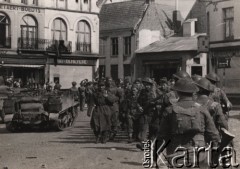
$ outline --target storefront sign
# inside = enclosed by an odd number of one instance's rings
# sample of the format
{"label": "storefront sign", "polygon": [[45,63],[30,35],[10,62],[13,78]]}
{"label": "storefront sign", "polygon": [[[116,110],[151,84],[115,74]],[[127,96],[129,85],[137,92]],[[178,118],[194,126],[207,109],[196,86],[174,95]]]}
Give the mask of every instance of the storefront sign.
{"label": "storefront sign", "polygon": [[230,61],[231,63],[231,58],[225,57],[219,57],[218,60],[218,68],[231,68]]}
{"label": "storefront sign", "polygon": [[41,13],[41,10],[39,8],[33,7],[24,6],[20,6],[5,4],[0,4],[0,9],[8,10],[19,11],[26,12]]}
{"label": "storefront sign", "polygon": [[62,65],[90,65],[94,66],[96,64],[96,60],[80,60],[66,59],[58,59],[57,62],[57,64]]}

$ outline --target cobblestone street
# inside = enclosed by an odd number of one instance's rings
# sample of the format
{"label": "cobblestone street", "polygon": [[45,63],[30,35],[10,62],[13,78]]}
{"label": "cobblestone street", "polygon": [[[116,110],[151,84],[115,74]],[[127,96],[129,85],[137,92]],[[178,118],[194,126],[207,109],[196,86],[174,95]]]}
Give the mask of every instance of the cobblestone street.
{"label": "cobblestone street", "polygon": [[[136,143],[128,144],[126,133],[122,132],[119,134],[115,142],[109,142],[106,144],[94,144],[95,139],[89,124],[90,119],[86,116],[86,112],[82,112],[79,117],[75,127],[69,130],[61,132],[36,132],[10,133],[5,129],[3,124],[0,125],[0,168],[17,169],[39,169],[43,168],[52,169],[126,169],[138,169],[143,168],[142,165],[143,153],[134,147]],[[229,123],[230,129],[236,136],[235,141],[235,147],[237,154],[237,162],[240,162],[240,134],[239,130],[240,122],[240,111],[232,111],[230,121]],[[166,168],[163,165],[162,168]]]}

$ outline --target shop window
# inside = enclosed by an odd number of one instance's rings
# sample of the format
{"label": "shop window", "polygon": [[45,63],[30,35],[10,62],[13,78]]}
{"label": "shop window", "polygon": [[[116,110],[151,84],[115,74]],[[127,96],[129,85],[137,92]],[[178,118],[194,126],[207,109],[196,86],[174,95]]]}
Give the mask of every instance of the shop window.
{"label": "shop window", "polygon": [[0,48],[10,48],[11,46],[10,30],[10,20],[8,16],[2,13],[0,13]]}
{"label": "shop window", "polygon": [[38,27],[36,20],[31,16],[29,15],[27,15],[23,17],[21,21],[21,48],[30,49],[35,49],[37,45],[37,43]]}
{"label": "shop window", "polygon": [[116,36],[115,38],[111,38],[111,56],[113,57],[117,57],[118,55],[118,39]]}
{"label": "shop window", "polygon": [[124,37],[124,55],[126,56],[130,56],[131,54],[131,36],[127,37]]}
{"label": "shop window", "polygon": [[118,65],[111,65],[111,76],[113,80],[117,80],[118,78]]}
{"label": "shop window", "polygon": [[76,40],[76,50],[83,53],[91,53],[91,31],[90,26],[87,21],[82,21],[78,22],[77,26],[76,35],[77,39]]}
{"label": "shop window", "polygon": [[225,38],[228,39],[234,39],[234,9],[232,6],[231,8],[227,8],[223,9],[224,14],[225,30]]}
{"label": "shop window", "polygon": [[194,74],[202,76],[202,66],[192,66],[191,69],[191,75],[196,75]]}
{"label": "shop window", "polygon": [[129,64],[125,64],[124,67],[124,77],[129,76],[131,76],[131,65]]}
{"label": "shop window", "polygon": [[51,30],[52,34],[52,40],[62,40],[66,41],[67,39],[67,28],[66,24],[63,19],[60,18],[56,18],[53,22]]}

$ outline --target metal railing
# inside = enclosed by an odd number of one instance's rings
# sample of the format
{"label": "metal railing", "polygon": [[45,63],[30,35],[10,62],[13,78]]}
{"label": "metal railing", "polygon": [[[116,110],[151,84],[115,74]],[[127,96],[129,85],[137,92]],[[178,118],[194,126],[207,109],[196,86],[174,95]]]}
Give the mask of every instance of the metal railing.
{"label": "metal railing", "polygon": [[76,46],[76,51],[82,53],[91,53],[91,44],[89,43],[78,43],[77,41]]}
{"label": "metal railing", "polygon": [[57,48],[61,53],[71,53],[72,51],[72,43],[71,41],[57,40],[42,39],[34,38],[18,38],[18,50],[24,51],[41,51],[52,52],[56,52]]}

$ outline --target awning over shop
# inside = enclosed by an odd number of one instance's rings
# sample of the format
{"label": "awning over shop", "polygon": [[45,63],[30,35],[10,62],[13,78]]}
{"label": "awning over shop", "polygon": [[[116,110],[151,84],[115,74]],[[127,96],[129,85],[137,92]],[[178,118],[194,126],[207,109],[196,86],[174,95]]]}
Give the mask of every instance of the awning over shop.
{"label": "awning over shop", "polygon": [[30,65],[16,64],[4,64],[1,66],[6,67],[13,67],[26,68],[38,68],[39,69],[44,68],[44,65]]}
{"label": "awning over shop", "polygon": [[170,52],[188,51],[197,51],[198,49],[198,41],[197,37],[201,34],[197,34],[197,35],[189,37],[171,37],[165,40],[159,41],[157,41],[143,48],[136,51],[137,54],[146,53],[153,53]]}

